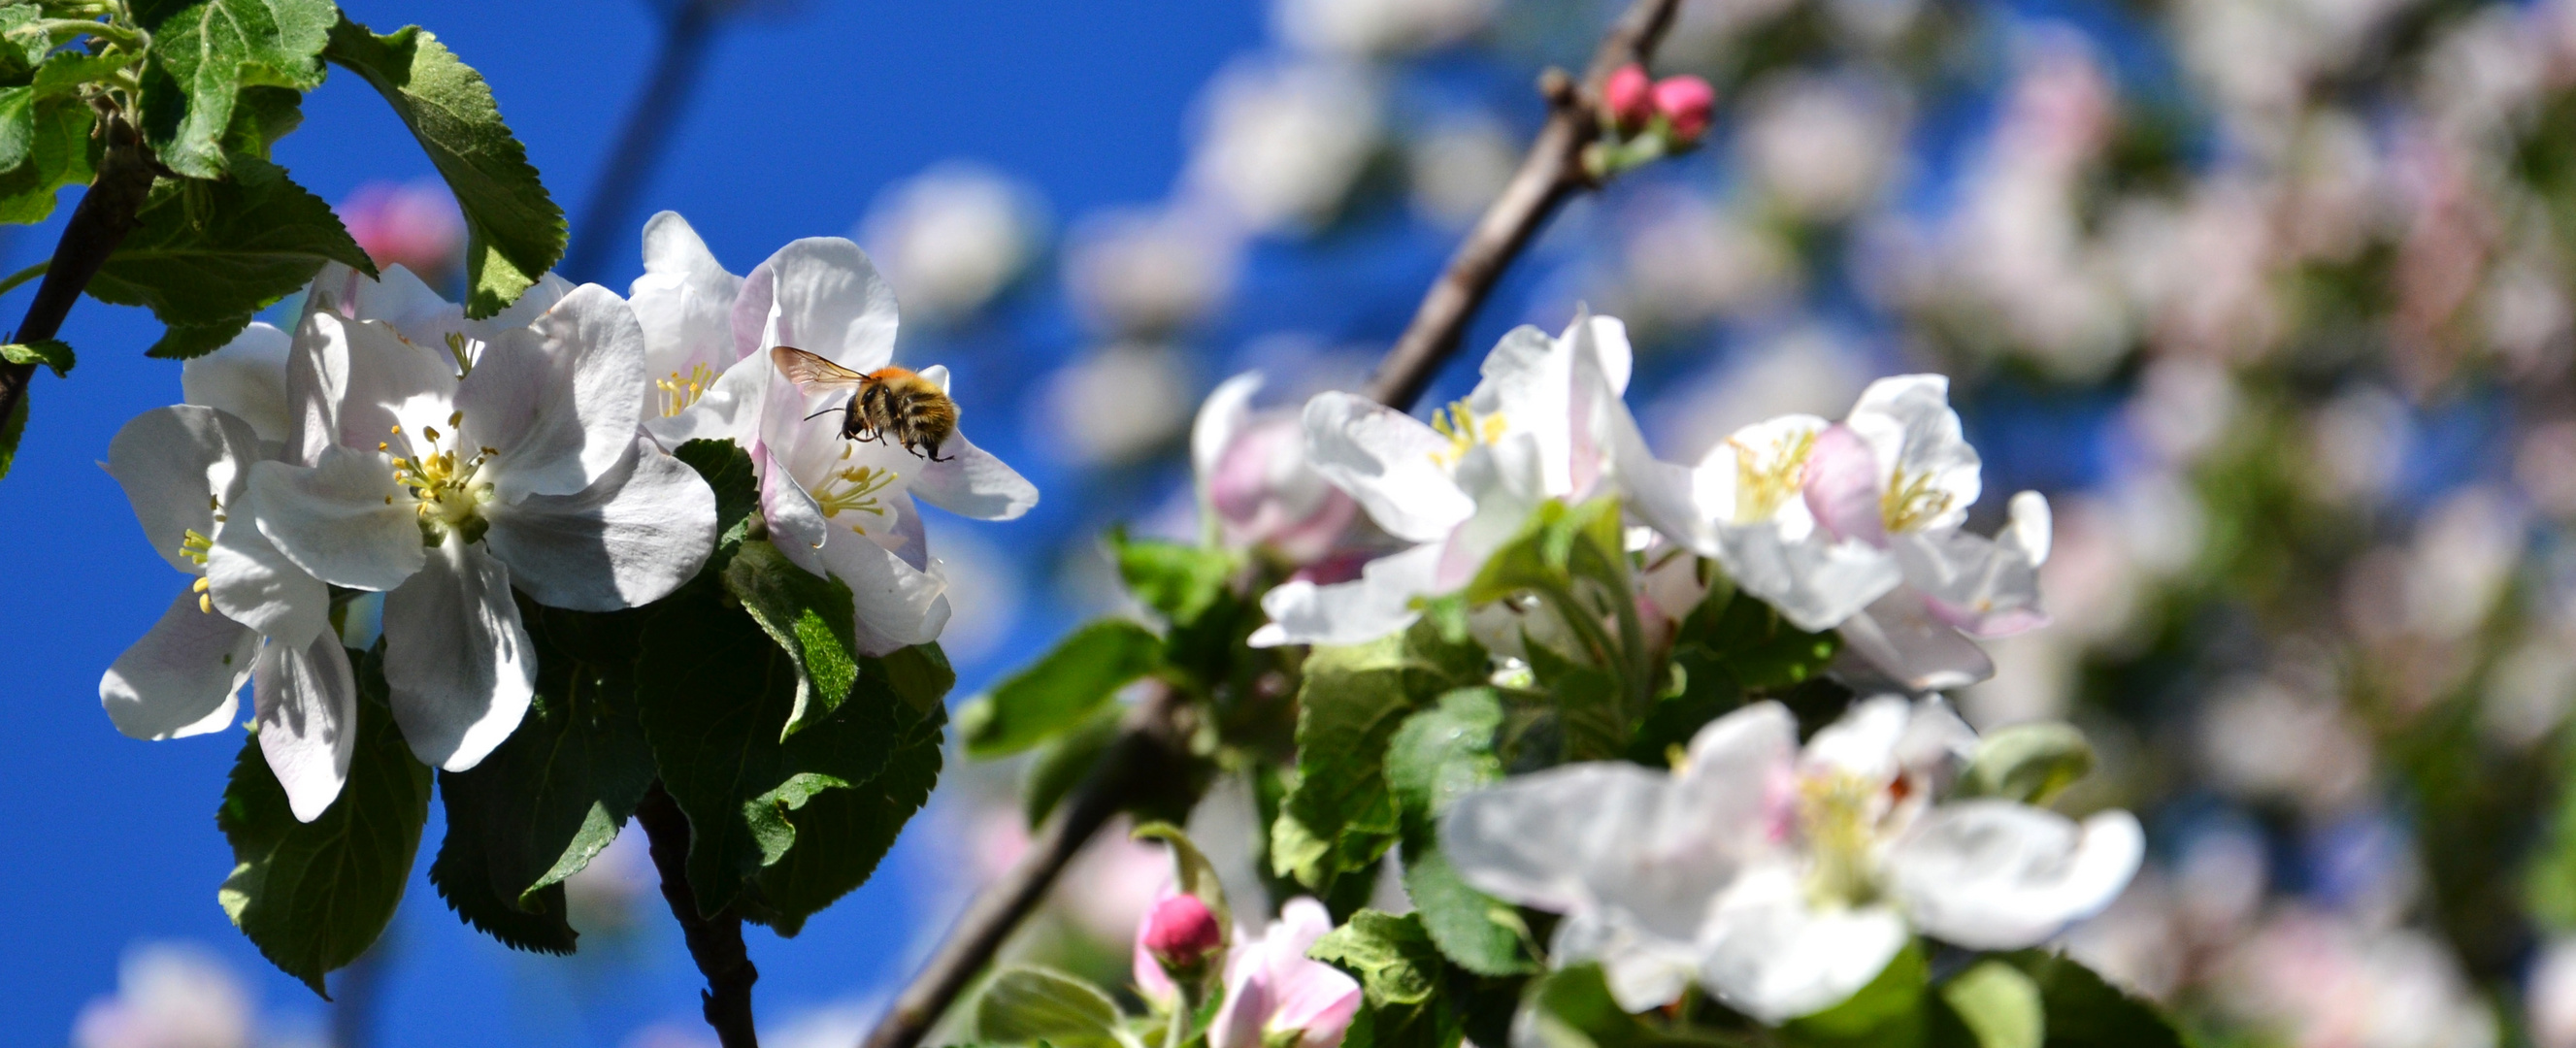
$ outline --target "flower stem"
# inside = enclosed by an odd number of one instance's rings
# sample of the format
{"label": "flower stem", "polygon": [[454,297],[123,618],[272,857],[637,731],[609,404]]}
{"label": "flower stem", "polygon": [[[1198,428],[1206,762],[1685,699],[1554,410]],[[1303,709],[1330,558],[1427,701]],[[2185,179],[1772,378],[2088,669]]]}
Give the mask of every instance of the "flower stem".
{"label": "flower stem", "polygon": [[751,989],[759,974],[747,955],[740,917],[728,908],[712,916],[702,915],[687,877],[686,863],[691,833],[689,821],[657,779],[635,808],[635,820],[646,832],[664,896],[682,930],[689,952],[709,984],[702,994],[702,1012],[724,1048],[758,1048],[751,1006]]}

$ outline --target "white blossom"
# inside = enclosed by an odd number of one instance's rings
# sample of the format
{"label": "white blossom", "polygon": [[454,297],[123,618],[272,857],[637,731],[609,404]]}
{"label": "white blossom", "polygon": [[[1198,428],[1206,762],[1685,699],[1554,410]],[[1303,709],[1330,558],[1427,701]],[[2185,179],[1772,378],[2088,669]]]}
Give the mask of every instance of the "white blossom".
{"label": "white blossom", "polygon": [[[415,298],[385,302],[400,285],[359,282],[345,299],[320,286],[298,335],[289,392],[299,414],[301,462],[259,463],[250,476],[258,528],[297,566],[333,586],[384,592],[385,672],[395,719],[417,756],[448,771],[470,769],[515,729],[533,693],[536,665],[511,590],[523,590],[541,603],[576,610],[613,611],[656,600],[695,574],[714,540],[714,496],[695,472],[659,450],[640,431],[643,335],[631,309],[613,293],[593,285],[569,291],[521,328],[469,321]],[[400,324],[363,317],[397,307]]]}
{"label": "white blossom", "polygon": [[1729,1006],[1771,1023],[1831,1008],[1871,981],[1916,931],[1975,950],[2034,946],[2111,902],[2139,866],[2144,838],[2134,817],[2116,810],[2081,820],[2005,799],[1943,799],[1975,739],[1943,704],[1884,696],[1863,702],[1800,748],[1794,718],[1778,703],[1760,702],[1715,720],[1698,732],[1678,769],[1669,774],[1622,762],[1577,763],[1518,778],[1457,800],[1441,821],[1442,850],[1470,883],[1505,900],[1563,913],[1550,953],[1556,964],[1598,960],[1621,1007],[1639,1012],[1670,1003],[1694,978]]}
{"label": "white blossom", "polygon": [[1247,60],[1219,72],[1203,101],[1202,128],[1187,174],[1188,185],[1221,205],[1247,229],[1263,232],[1312,230],[1333,218],[1377,145],[1381,104],[1379,88],[1357,68],[1326,62],[1276,64]]}
{"label": "white blossom", "polygon": [[911,314],[937,322],[952,320],[984,306],[1007,287],[1033,261],[1045,232],[1045,209],[1034,188],[977,164],[949,161],[879,194],[862,224],[859,238],[899,291],[902,304]]}
{"label": "white blossom", "polygon": [[1263,383],[1263,375],[1252,371],[1226,380],[1203,402],[1192,429],[1191,454],[1201,517],[1217,541],[1233,549],[1267,548],[1296,564],[1311,563],[1330,553],[1356,516],[1357,503],[1329,482],[1307,461],[1303,425],[1296,411],[1256,411],[1250,402]]}

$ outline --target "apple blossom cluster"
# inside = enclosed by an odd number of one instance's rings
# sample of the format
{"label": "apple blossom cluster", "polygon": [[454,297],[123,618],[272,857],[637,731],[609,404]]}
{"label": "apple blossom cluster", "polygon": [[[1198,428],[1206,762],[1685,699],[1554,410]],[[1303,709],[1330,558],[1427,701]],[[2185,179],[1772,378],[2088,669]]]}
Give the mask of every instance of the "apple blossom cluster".
{"label": "apple blossom cluster", "polygon": [[[358,640],[347,609],[363,595],[382,595],[382,673],[393,721],[418,760],[451,773],[475,768],[519,727],[537,693],[540,665],[522,610],[528,606],[603,613],[651,605],[697,577],[718,541],[718,501],[706,478],[673,454],[691,439],[729,440],[753,462],[760,522],[789,563],[847,586],[857,652],[872,657],[936,640],[950,613],[945,576],[931,552],[914,496],[967,516],[1008,520],[1035,504],[1035,488],[958,432],[935,460],[888,441],[843,440],[836,412],[852,391],[805,390],[777,374],[767,349],[792,344],[862,374],[891,364],[897,307],[865,255],[847,240],[816,237],[787,245],[743,278],[725,272],[682,218],[664,212],[645,229],[646,270],[627,296],[547,275],[502,314],[475,320],[397,264],[376,278],[333,264],[311,282],[292,333],[258,323],[228,345],[184,365],[185,403],[143,413],[116,434],[107,463],[157,553],[193,581],[101,680],[101,700],[120,731],[156,740],[217,731],[234,721],[239,687],[251,683],[257,741],[299,821],[314,821],[343,793],[357,739],[358,685],[343,635]],[[944,392],[945,368],[923,373]]]}

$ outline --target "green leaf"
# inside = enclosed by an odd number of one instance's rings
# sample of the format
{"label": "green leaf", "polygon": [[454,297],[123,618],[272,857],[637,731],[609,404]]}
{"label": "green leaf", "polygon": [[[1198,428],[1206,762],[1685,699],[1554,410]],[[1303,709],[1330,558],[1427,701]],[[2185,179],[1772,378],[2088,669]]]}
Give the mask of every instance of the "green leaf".
{"label": "green leaf", "polygon": [[1693,645],[1715,657],[1744,689],[1777,690],[1800,685],[1822,673],[1839,650],[1840,640],[1837,633],[1808,633],[1796,628],[1763,601],[1730,585],[1715,589],[1685,620],[1677,634],[1676,650]]}
{"label": "green leaf", "polygon": [[1161,665],[1162,639],[1135,622],[1106,618],[1086,625],[1061,641],[1052,651],[968,704],[960,711],[959,722],[969,757],[988,759],[1022,751],[1075,727],[1112,699],[1120,688],[1155,671]]}
{"label": "green leaf", "polygon": [[504,124],[487,82],[426,31],[414,26],[378,36],[344,15],[331,28],[323,57],[360,75],[378,90],[401,117],[448,184],[461,209],[467,229],[467,316],[480,319],[498,314],[560,260],[566,244],[567,224],[526,157],[525,149]]}
{"label": "green leaf", "polygon": [[[1316,877],[1363,868],[1381,857],[1400,827],[1383,766],[1389,742],[1407,718],[1453,688],[1485,683],[1488,656],[1474,644],[1452,644],[1430,623],[1418,623],[1410,630],[1358,646],[1318,646],[1304,663],[1296,734],[1299,780],[1284,804],[1307,834],[1330,849],[1324,864],[1304,867]],[[1322,888],[1322,882],[1301,877],[1311,887]]]}
{"label": "green leaf", "polygon": [[1124,1030],[1121,1013],[1113,1000],[1088,982],[1054,970],[1012,965],[995,976],[976,1003],[975,1019],[979,1039],[1002,1044],[1046,1044],[1061,1048],[1136,1048],[1136,1040]]}
{"label": "green leaf", "polygon": [[1373,910],[1360,910],[1344,925],[1324,935],[1308,952],[1308,957],[1340,967],[1360,982],[1365,1000],[1343,1042],[1354,1048],[1456,1048],[1462,1037],[1457,1014],[1443,999],[1444,964],[1417,915],[1394,916]]}
{"label": "green leaf", "polygon": [[1987,959],[1948,981],[1940,989],[1941,997],[1975,1035],[1977,1048],[2043,1048],[2047,1022],[2039,988],[2031,978],[2007,962]]}
{"label": "green leaf", "polygon": [[2027,950],[1998,956],[2025,974],[2037,988],[2045,1013],[2045,1045],[2049,1048],[2188,1048],[2192,1042],[2159,1009],[2118,989],[2075,960],[2041,950]]}
{"label": "green leaf", "polygon": [[1229,551],[1157,539],[1129,539],[1122,530],[1110,533],[1109,540],[1128,591],[1176,626],[1194,622],[1228,592],[1227,583],[1242,566],[1240,556]]}
{"label": "green leaf", "polygon": [[874,678],[862,678],[856,712],[882,713],[878,728],[898,739],[882,771],[864,782],[817,792],[800,791],[801,804],[790,805],[784,816],[794,832],[794,844],[780,858],[761,870],[753,885],[757,899],[746,914],[784,937],[794,937],[808,918],[866,882],[910,818],[925,804],[942,767],[944,708],[920,711],[890,696],[868,696],[880,683]]}
{"label": "green leaf", "polygon": [[234,849],[237,864],[217,895],[222,908],[272,963],[322,994],[324,974],[348,964],[375,941],[395,913],[417,851],[431,790],[431,771],[415,759],[395,728],[386,700],[379,656],[358,657],[357,737],[346,784],[338,798],[312,823],[297,822],[255,739],[247,741],[236,760],[216,821]]}
{"label": "green leaf", "polygon": [[[631,697],[633,614],[587,615],[522,604],[541,668],[536,700],[513,734],[472,770],[438,774],[448,832],[428,875],[442,897],[464,920],[512,947],[548,953],[570,953],[576,933],[567,922],[561,882],[580,870],[615,838],[656,775],[652,756]],[[614,643],[598,662],[582,658],[582,638],[558,635],[587,625],[593,634],[624,635],[623,652]]]}
{"label": "green leaf", "polygon": [[1061,733],[1042,748],[1027,767],[1022,786],[1023,810],[1027,825],[1034,831],[1061,801],[1088,776],[1106,750],[1118,740],[1125,717],[1124,707],[1104,704],[1080,725]]}
{"label": "green leaf", "polygon": [[303,118],[301,109],[302,93],[291,89],[264,86],[244,88],[223,139],[223,148],[228,153],[268,159],[275,143],[301,125]]}
{"label": "green leaf", "polygon": [[933,710],[941,710],[944,718],[944,699],[955,687],[956,675],[942,648],[935,641],[899,649],[881,658],[862,658],[860,662],[863,673],[886,680],[896,695],[926,714]]}
{"label": "green leaf", "polygon": [[1514,537],[1490,557],[1464,592],[1469,602],[1479,604],[1501,599],[1526,590],[1567,589],[1577,576],[1598,578],[1624,592],[1627,566],[1619,505],[1615,498],[1603,497],[1573,507],[1554,500],[1542,503]]}
{"label": "green leaf", "polygon": [[1492,688],[1470,688],[1444,694],[1436,708],[1414,714],[1395,732],[1387,751],[1386,776],[1399,810],[1405,868],[1403,882],[1427,932],[1445,955],[1465,970],[1487,976],[1526,974],[1539,969],[1521,947],[1528,931],[1513,908],[1467,885],[1438,849],[1436,821],[1454,798],[1500,780],[1504,770],[1494,751],[1494,738],[1504,719],[1499,698]]}
{"label": "green leaf", "polygon": [[27,224],[43,221],[53,213],[59,189],[67,185],[86,185],[94,175],[91,132],[95,122],[95,112],[78,97],[41,97],[32,105],[30,146],[24,162],[0,169],[0,222]]}
{"label": "green leaf", "polygon": [[[797,701],[801,675],[795,662],[747,613],[723,604],[721,588],[702,580],[659,602],[643,629],[635,671],[637,705],[666,788],[692,823],[687,870],[701,910],[711,915],[737,899],[745,881],[788,854],[799,839],[800,820],[792,815],[826,791],[860,788],[884,772],[907,735],[895,717],[909,706],[873,681],[863,681],[835,712],[788,738],[783,732]],[[745,542],[745,555],[763,542]]]}
{"label": "green leaf", "polygon": [[32,396],[23,391],[18,402],[5,421],[0,421],[0,479],[5,479],[14,464],[14,460],[27,422]]}
{"label": "green leaf", "polygon": [[759,526],[757,481],[749,454],[730,440],[698,439],[686,442],[672,453],[699,473],[716,496],[718,540],[701,576],[720,576],[744,540]]}
{"label": "green leaf", "polygon": [[31,85],[0,88],[0,169],[15,168],[29,159],[33,151],[37,132],[34,108],[37,100],[37,89]]}
{"label": "green leaf", "polygon": [[2082,733],[2071,725],[2057,722],[2014,724],[1984,735],[1955,789],[1961,797],[1995,797],[2030,804],[2043,804],[2090,771],[2095,755]]}
{"label": "green leaf", "polygon": [[[32,84],[40,95],[49,96],[70,94],[83,85],[110,81],[143,56],[122,49],[96,55],[76,50],[60,50],[47,55],[34,72]],[[300,97],[300,93],[283,89],[275,89]]]}
{"label": "green leaf", "polygon": [[769,542],[743,543],[722,574],[725,588],[793,661],[797,672],[794,703],[782,734],[794,735],[831,714],[849,693],[859,674],[853,595],[839,579],[814,575],[791,562]]}
{"label": "green leaf", "polygon": [[138,228],[124,240],[87,287],[91,296],[111,304],[147,306],[173,331],[148,355],[184,358],[212,350],[239,332],[257,311],[302,288],[327,261],[338,261],[373,275],[374,267],[324,202],[288,179],[283,169],[257,158],[236,156],[231,179],[221,182],[160,181],[138,214]]}
{"label": "green leaf", "polygon": [[1161,840],[1171,848],[1175,867],[1175,884],[1180,892],[1197,897],[1213,914],[1219,929],[1230,932],[1233,924],[1223,885],[1213,865],[1183,830],[1168,822],[1154,821],[1138,826],[1130,836],[1136,840]]}
{"label": "green leaf", "polygon": [[14,364],[42,364],[51,368],[58,377],[66,377],[76,362],[72,347],[58,339],[44,339],[24,344],[15,343],[0,345],[0,358]]}
{"label": "green leaf", "polygon": [[241,89],[258,85],[310,91],[324,80],[321,56],[338,13],[330,0],[202,0],[182,6],[167,2],[137,3],[135,20],[152,34],[146,53],[141,129],[161,162],[179,174],[198,179],[220,179],[231,167],[221,145]]}

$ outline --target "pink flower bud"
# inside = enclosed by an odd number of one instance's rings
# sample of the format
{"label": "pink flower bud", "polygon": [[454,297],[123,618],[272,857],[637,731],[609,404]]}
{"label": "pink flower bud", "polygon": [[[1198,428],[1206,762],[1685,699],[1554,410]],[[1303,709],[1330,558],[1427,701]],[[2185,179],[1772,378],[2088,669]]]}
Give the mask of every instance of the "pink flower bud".
{"label": "pink flower bud", "polygon": [[1140,933],[1140,944],[1168,970],[1184,970],[1198,967],[1223,945],[1223,931],[1209,909],[1195,896],[1181,894],[1162,900],[1150,912]]}
{"label": "pink flower bud", "polygon": [[1616,70],[1605,82],[1603,90],[1603,103],[1612,122],[1621,130],[1631,130],[1643,126],[1654,113],[1653,85],[1642,65],[1631,63]]}
{"label": "pink flower bud", "polygon": [[1705,80],[1692,74],[1666,78],[1652,86],[1652,102],[1654,109],[1669,121],[1678,145],[1694,144],[1709,126],[1715,98],[1714,88]]}

